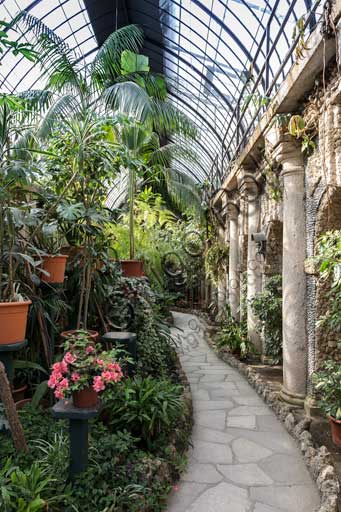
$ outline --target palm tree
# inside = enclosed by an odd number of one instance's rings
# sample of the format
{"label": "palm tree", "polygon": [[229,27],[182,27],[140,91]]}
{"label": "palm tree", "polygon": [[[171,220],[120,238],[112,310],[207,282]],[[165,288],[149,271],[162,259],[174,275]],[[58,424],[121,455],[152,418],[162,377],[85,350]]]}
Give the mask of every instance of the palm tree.
{"label": "palm tree", "polygon": [[131,243],[130,256],[134,257],[133,206],[136,183],[136,174],[141,174],[141,170],[151,169],[156,177],[160,171],[164,173],[164,180],[170,193],[179,204],[191,195],[196,198],[195,194],[179,190],[184,182],[190,188],[190,179],[178,172],[173,172],[170,167],[171,158],[177,154],[188,155],[191,151],[176,144],[159,144],[172,135],[179,133],[193,139],[196,135],[196,130],[192,122],[167,99],[167,87],[162,75],[149,73],[148,58],[138,54],[143,42],[143,33],[135,24],[124,27],[111,34],[102,46],[91,64],[85,67],[81,60],[68,45],[38,19],[24,12],[21,21],[37,37],[37,50],[41,56],[40,61],[47,78],[47,89],[58,93],[58,97],[45,117],[39,129],[39,137],[47,137],[57,121],[65,121],[71,116],[82,117],[89,109],[98,110],[103,106],[112,115],[117,147],[129,170],[129,197],[131,228]]}

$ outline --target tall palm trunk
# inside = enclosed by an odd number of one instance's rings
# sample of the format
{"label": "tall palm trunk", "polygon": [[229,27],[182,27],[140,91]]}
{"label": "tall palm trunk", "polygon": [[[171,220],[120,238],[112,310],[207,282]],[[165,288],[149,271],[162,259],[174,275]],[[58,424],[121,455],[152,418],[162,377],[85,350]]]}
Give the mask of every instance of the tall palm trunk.
{"label": "tall palm trunk", "polygon": [[134,259],[135,253],[134,227],[134,209],[135,187],[135,169],[131,166],[129,170],[129,229],[130,251],[130,259]]}

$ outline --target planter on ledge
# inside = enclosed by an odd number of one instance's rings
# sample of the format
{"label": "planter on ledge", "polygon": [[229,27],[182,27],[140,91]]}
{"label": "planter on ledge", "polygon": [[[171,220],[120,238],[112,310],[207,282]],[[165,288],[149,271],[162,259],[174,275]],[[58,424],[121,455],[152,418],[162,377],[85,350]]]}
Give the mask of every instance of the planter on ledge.
{"label": "planter on ledge", "polygon": [[120,261],[122,272],[124,277],[142,277],[144,276],[143,267],[143,262],[140,260],[122,260]]}
{"label": "planter on ledge", "polygon": [[14,344],[22,341],[25,339],[27,320],[28,312],[31,301],[16,302],[0,302],[0,345],[9,344]]}
{"label": "planter on ledge", "polygon": [[48,272],[49,276],[43,273],[41,279],[43,282],[50,283],[59,284],[64,282],[65,271],[66,265],[66,261],[69,256],[65,255],[46,255],[42,257],[43,264],[42,262],[42,269],[47,272]]}
{"label": "planter on ledge", "polygon": [[336,445],[341,448],[341,420],[337,420],[333,417],[331,416],[330,415],[328,419],[331,427],[332,439],[335,445]]}
{"label": "planter on ledge", "polygon": [[78,408],[90,408],[95,407],[98,403],[98,395],[96,391],[90,386],[88,387],[78,391],[74,391],[72,394],[73,400],[73,405]]}

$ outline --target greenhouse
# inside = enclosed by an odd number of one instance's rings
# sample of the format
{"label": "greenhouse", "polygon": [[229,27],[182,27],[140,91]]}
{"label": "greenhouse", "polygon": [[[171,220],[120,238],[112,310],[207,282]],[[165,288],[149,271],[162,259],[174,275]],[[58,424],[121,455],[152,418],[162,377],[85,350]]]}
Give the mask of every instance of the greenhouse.
{"label": "greenhouse", "polygon": [[0,0],[0,512],[341,512],[341,0]]}

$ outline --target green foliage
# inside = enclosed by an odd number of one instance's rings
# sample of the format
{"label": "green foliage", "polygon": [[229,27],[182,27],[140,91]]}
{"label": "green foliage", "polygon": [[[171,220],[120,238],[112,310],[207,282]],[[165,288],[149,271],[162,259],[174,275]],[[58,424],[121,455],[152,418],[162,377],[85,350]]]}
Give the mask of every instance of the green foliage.
{"label": "green foliage", "polygon": [[309,135],[309,131],[302,116],[298,115],[293,115],[290,119],[288,125],[288,130],[291,135],[297,139],[301,139],[301,144],[302,152],[307,152],[308,154],[314,151],[316,147],[315,143]]}
{"label": "green foliage", "polygon": [[331,416],[337,420],[341,420],[341,364],[335,361],[329,360],[324,363],[320,371],[314,373],[312,379],[314,386],[320,397],[319,405],[327,416]]}
{"label": "green foliage", "polygon": [[277,275],[271,277],[267,282],[264,288],[263,292],[259,293],[250,301],[251,307],[255,315],[259,320],[263,331],[265,348],[265,355],[271,357],[274,364],[278,364],[282,359],[282,280],[281,275]]}
{"label": "green foliage", "polygon": [[183,403],[181,397],[182,387],[165,379],[155,379],[151,377],[136,377],[133,379],[128,379],[117,386],[117,388],[110,393],[111,399],[108,398],[108,404],[106,408],[110,416],[110,423],[116,429],[121,430],[125,428],[129,430],[133,436],[140,437],[145,444],[150,448],[152,443],[161,434],[168,434],[177,423],[183,412]]}
{"label": "green foliage", "polygon": [[220,321],[220,328],[215,341],[216,341],[218,348],[227,347],[234,354],[243,358],[247,356],[249,352],[253,352],[254,349],[247,335],[247,325],[245,321],[239,323],[234,320],[231,314],[229,307],[227,307]]}
{"label": "green foliage", "polygon": [[229,258],[229,245],[226,243],[224,244],[217,240],[214,240],[209,242],[208,246],[205,252],[205,267],[206,275],[216,286],[227,271]]}
{"label": "green foliage", "polygon": [[341,230],[329,231],[322,235],[318,241],[315,261],[319,266],[320,278],[324,281],[330,283],[330,289],[327,294],[329,306],[325,314],[318,319],[318,326],[328,328],[332,331],[337,333],[341,332],[341,296],[340,292],[341,288]]}
{"label": "green foliage", "polygon": [[149,57],[135,53],[129,50],[124,50],[121,55],[121,69],[123,75],[128,74],[139,72],[150,72],[149,61]]}

